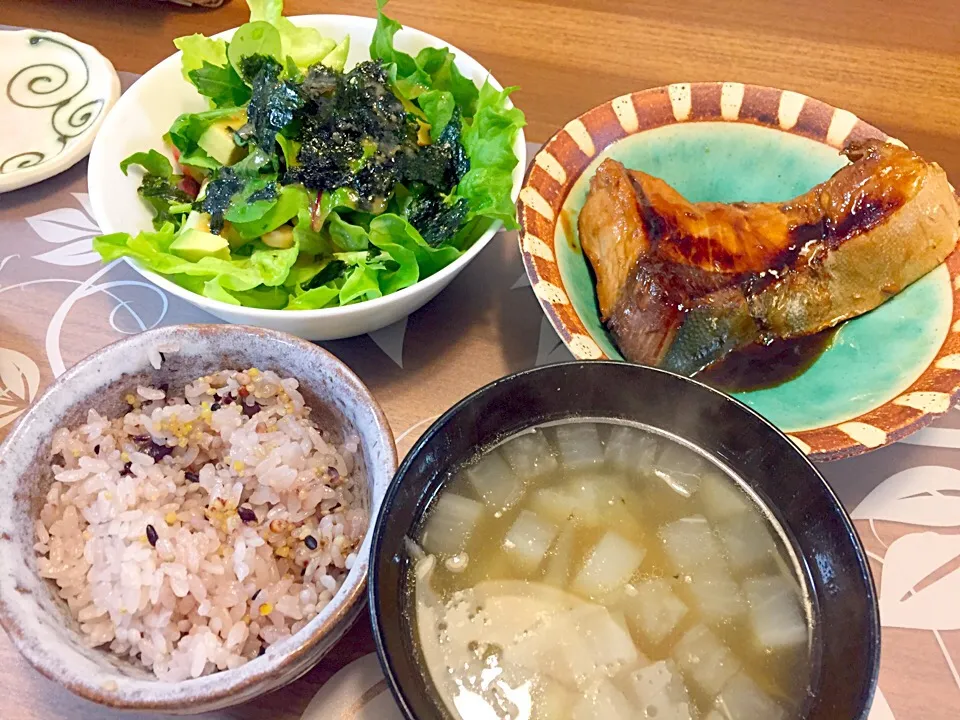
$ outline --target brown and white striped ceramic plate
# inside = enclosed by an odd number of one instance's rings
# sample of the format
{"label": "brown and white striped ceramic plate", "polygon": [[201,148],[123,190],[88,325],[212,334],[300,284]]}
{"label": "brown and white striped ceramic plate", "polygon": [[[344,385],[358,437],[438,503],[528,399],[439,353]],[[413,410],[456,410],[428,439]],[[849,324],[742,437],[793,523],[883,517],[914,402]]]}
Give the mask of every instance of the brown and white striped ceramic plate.
{"label": "brown and white striped ceramic plate", "polygon": [[[592,277],[579,248],[575,223],[595,167],[608,156],[662,178],[693,201],[773,201],[791,198],[828,178],[847,161],[838,151],[852,140],[873,138],[903,144],[850,113],[795,92],[730,82],[677,84],[617,97],[571,121],[547,142],[532,162],[518,201],[520,244],[526,269],[541,306],[567,347],[579,359],[623,359],[600,323]],[[843,324],[829,349],[803,374],[777,387],[734,395],[781,427],[814,460],[831,460],[855,455],[895,441],[923,427],[948,410],[960,384],[960,256],[955,252],[945,264],[876,310]]]}

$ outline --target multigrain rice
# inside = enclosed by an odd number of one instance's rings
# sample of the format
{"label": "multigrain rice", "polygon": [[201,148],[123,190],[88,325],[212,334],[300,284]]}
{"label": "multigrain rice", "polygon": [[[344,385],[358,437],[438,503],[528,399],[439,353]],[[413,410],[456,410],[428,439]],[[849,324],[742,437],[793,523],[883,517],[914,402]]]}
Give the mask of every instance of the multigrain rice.
{"label": "multigrain rice", "polygon": [[358,437],[343,437],[333,428],[318,428],[310,419],[296,380],[255,369],[219,372],[195,380],[174,394],[163,387],[138,387],[124,397],[132,409],[123,417],[110,420],[90,409],[85,426],[57,430],[51,448],[54,479],[36,525],[39,574],[54,581],[88,643],[144,664],[165,681],[176,681],[242,665],[262,653],[266,647],[300,630],[332,600],[352,565],[368,524],[363,476],[356,464]]}

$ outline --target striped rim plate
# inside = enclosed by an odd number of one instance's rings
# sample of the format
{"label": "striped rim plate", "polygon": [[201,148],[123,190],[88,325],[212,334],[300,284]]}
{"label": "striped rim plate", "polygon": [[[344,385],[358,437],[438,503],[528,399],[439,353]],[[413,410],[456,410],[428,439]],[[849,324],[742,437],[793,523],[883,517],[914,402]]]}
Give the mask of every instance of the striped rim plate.
{"label": "striped rim plate", "polygon": [[[674,124],[706,121],[750,123],[801,136],[840,150],[850,141],[877,138],[900,145],[904,144],[848,112],[795,92],[734,82],[680,83],[616,97],[569,122],[545,144],[532,162],[518,199],[519,241],[526,271],[542,308],[571,353],[578,359],[610,359],[591,335],[568,294],[556,259],[555,238],[560,211],[578,178],[604,149],[628,136]],[[823,461],[853,456],[892,443],[920,429],[948,411],[960,388],[960,249],[946,260],[954,295],[951,328],[933,361],[904,392],[867,412],[827,426],[790,433],[789,437],[812,459]]]}

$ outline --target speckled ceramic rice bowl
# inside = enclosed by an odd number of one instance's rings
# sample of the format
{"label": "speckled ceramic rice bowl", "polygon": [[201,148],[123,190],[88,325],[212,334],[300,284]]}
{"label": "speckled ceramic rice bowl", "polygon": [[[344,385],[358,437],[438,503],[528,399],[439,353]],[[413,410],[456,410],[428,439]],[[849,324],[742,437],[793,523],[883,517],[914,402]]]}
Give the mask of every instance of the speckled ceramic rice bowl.
{"label": "speckled ceramic rice bowl", "polygon": [[369,555],[368,525],[397,466],[392,433],[377,402],[346,366],[317,346],[278,333],[239,326],[194,326],[163,328],[127,338],[86,359],[57,380],[24,417],[0,449],[0,621],[19,650],[38,670],[83,697],[110,706],[185,714],[207,711],[243,702],[297,679],[329,651],[359,613]]}

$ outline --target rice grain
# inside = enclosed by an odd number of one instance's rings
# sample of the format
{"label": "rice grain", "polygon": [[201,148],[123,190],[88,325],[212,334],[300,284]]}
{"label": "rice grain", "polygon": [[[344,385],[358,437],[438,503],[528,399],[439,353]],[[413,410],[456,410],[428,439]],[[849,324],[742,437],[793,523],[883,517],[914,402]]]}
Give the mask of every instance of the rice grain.
{"label": "rice grain", "polygon": [[[53,436],[50,461],[54,479],[35,527],[39,574],[53,581],[88,642],[146,666],[164,681],[176,681],[237,667],[259,656],[266,647],[300,630],[332,600],[353,564],[368,525],[364,481],[355,470],[359,440],[313,424],[296,380],[253,368],[243,371],[223,370],[189,383],[181,390],[140,386],[125,398],[132,408],[121,418],[109,419],[90,409],[84,426],[59,429]],[[150,359],[161,361],[158,349]]]}

